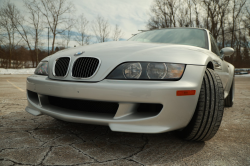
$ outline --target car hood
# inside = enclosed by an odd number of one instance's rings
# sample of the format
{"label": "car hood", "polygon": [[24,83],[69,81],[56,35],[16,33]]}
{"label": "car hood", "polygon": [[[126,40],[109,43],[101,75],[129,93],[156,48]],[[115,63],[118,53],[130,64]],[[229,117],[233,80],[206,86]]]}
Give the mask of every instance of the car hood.
{"label": "car hood", "polygon": [[[192,46],[171,44],[159,43],[145,43],[130,41],[121,41],[119,42],[109,42],[77,47],[72,48],[63,50],[56,53],[49,57],[49,67],[53,70],[53,66],[56,59],[62,57],[71,57],[71,67],[68,73],[71,73],[72,64],[77,58],[82,57],[95,57],[101,59],[101,64],[99,69],[95,76],[89,79],[85,79],[83,80],[79,79],[75,79],[70,76],[71,74],[64,78],[60,78],[54,77],[50,69],[49,77],[53,79],[58,79],[80,81],[90,81],[94,82],[102,80],[116,67],[120,64],[124,62],[134,61],[147,62],[160,62],[181,63],[186,64],[205,65],[207,57],[210,51],[205,49]],[[85,52],[79,56],[75,56],[74,54],[81,51]]]}

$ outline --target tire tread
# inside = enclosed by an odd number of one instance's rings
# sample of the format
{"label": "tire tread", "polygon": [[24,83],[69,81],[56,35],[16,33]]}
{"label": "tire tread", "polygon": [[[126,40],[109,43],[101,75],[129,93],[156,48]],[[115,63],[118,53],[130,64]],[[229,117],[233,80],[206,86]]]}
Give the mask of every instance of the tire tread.
{"label": "tire tread", "polygon": [[201,141],[206,141],[210,139],[215,135],[219,128],[222,120],[224,108],[224,91],[222,83],[220,78],[217,73],[210,69],[206,69],[202,84],[198,101],[196,109],[193,117],[187,127],[182,130],[181,132],[181,136],[185,138],[186,140]]}

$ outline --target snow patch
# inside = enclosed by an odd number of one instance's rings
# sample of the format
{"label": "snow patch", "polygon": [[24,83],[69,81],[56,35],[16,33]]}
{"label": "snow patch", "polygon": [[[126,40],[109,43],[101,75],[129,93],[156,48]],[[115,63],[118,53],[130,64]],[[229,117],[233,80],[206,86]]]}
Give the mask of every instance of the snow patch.
{"label": "snow patch", "polygon": [[6,75],[11,74],[34,74],[35,68],[31,68],[21,69],[8,69],[0,68],[0,74]]}
{"label": "snow patch", "polygon": [[244,74],[240,75],[236,75],[234,76],[241,77],[250,77],[250,74]]}

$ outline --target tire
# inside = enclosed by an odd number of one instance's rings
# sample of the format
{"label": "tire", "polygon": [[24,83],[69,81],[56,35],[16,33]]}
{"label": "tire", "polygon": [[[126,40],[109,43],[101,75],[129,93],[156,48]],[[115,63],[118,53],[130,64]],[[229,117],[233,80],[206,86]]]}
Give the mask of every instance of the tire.
{"label": "tire", "polygon": [[220,78],[217,73],[210,69],[206,69],[201,88],[198,101],[195,112],[191,120],[187,126],[179,132],[179,135],[183,138],[187,140],[196,141],[206,141],[212,138],[217,132],[219,128],[221,123],[224,110],[224,92],[222,83]]}
{"label": "tire", "polygon": [[233,106],[234,96],[235,88],[235,84],[234,77],[232,83],[232,84],[228,95],[224,101],[224,106],[227,107],[232,107]]}

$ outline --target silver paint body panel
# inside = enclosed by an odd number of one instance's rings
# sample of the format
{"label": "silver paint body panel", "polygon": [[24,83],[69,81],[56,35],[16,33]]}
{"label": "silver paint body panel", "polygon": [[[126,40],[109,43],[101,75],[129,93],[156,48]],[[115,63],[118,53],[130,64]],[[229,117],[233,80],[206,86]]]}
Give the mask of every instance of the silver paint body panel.
{"label": "silver paint body panel", "polygon": [[[184,128],[190,121],[194,113],[196,107],[205,70],[208,63],[216,61],[221,64],[220,69],[214,69],[219,75],[223,83],[224,91],[224,98],[228,95],[233,77],[234,69],[232,65],[221,59],[211,51],[210,39],[208,37],[209,50],[192,46],[154,43],[143,43],[130,41],[116,42],[109,42],[81,47],[72,48],[58,52],[53,55],[46,58],[42,61],[49,61],[49,68],[53,69],[53,62],[60,57],[71,57],[71,62],[67,76],[60,78],[54,77],[52,70],[49,70],[49,76],[33,75],[27,78],[27,90],[38,93],[39,103],[32,101],[28,96],[28,105],[25,110],[34,115],[38,115],[45,114],[63,120],[72,122],[108,125],[112,131],[116,131],[146,133],[159,133]],[[114,80],[105,79],[110,72],[121,63],[132,61],[149,62],[167,62],[187,64],[182,78],[178,81]],[[110,116],[98,114],[74,111],[68,109],[58,108],[50,105],[46,96],[53,96],[65,98],[113,102],[119,103],[119,107],[115,116]],[[94,57],[100,59],[102,62],[97,73],[92,77],[88,79],[78,79],[71,77],[72,64],[78,57]],[[134,110],[136,103],[158,103],[164,105],[161,111],[158,115],[152,116],[138,116]],[[192,96],[176,96],[176,90],[196,90],[196,94]],[[85,51],[79,56],[74,56],[75,52]]]}
{"label": "silver paint body panel", "polygon": [[[26,109],[29,113],[31,110],[35,110],[43,114],[49,115],[56,118],[71,122],[88,123],[106,125],[110,126],[111,130],[118,131],[152,133],[156,133],[169,131],[185,127],[191,119],[195,109],[198,98],[204,71],[206,67],[204,66],[187,65],[185,72],[181,80],[177,81],[148,81],[126,80],[109,80],[105,79],[97,83],[93,83],[51,80],[46,76],[41,76],[33,75],[27,78],[27,90],[35,92],[39,94],[40,104],[32,102],[28,97],[28,105]],[[50,106],[43,97],[43,96],[47,95],[55,96],[59,97],[78,99],[84,99],[102,101],[109,101],[118,102],[120,105],[115,117],[110,117],[102,115],[59,109]],[[160,103],[164,106],[159,115],[148,118],[139,117],[131,110],[131,106],[137,103]],[[193,96],[176,96],[176,90],[189,90],[192,89],[198,92]]]}

